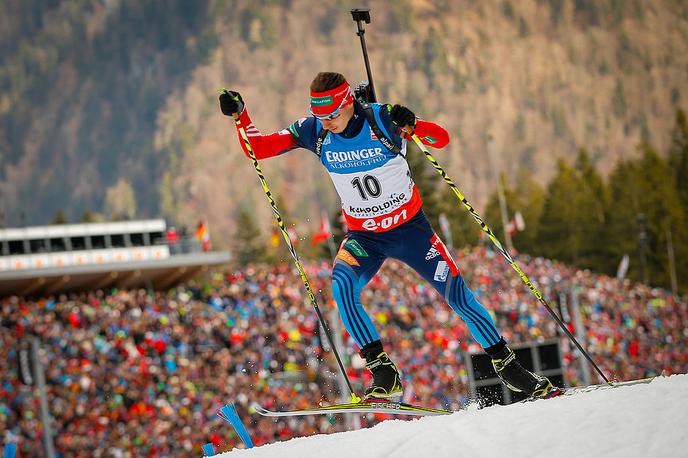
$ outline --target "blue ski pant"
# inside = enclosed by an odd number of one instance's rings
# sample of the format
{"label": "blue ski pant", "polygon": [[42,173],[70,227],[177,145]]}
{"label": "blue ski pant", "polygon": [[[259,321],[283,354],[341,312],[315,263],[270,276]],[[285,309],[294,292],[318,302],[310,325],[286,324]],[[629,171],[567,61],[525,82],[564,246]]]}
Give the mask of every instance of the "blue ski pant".
{"label": "blue ski pant", "polygon": [[412,268],[436,289],[450,306],[466,323],[474,339],[484,348],[490,347],[500,342],[501,336],[487,311],[466,285],[454,261],[421,210],[412,219],[397,227],[386,232],[377,232],[349,231],[335,259],[332,274],[332,292],[345,327],[360,348],[380,338],[369,316],[364,309],[360,298],[362,290],[378,271],[385,259],[392,258],[403,262]]}

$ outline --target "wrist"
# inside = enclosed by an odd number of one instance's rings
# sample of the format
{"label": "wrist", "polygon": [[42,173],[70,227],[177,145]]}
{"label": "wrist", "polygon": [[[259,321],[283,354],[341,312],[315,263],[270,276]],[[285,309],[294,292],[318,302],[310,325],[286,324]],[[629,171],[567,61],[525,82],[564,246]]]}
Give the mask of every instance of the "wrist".
{"label": "wrist", "polygon": [[241,112],[233,114],[232,117],[235,122],[238,126],[247,126],[250,124],[251,120],[247,110],[245,106],[244,106]]}

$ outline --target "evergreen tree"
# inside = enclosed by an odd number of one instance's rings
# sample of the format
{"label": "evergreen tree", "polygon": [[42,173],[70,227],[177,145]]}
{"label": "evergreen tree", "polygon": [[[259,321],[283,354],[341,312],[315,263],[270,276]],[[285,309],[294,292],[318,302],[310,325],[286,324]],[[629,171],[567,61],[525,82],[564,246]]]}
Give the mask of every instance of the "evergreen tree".
{"label": "evergreen tree", "polygon": [[[513,211],[520,211],[523,217],[525,225],[524,231],[516,233],[513,238],[514,245],[519,251],[529,253],[537,253],[539,242],[537,238],[540,218],[544,209],[545,199],[545,192],[541,185],[534,178],[532,172],[529,168],[524,167],[519,169],[517,176],[515,191],[518,197]],[[507,202],[510,194],[510,192],[507,192]]]}
{"label": "evergreen tree", "polygon": [[[437,187],[434,196],[436,196],[436,206],[432,211],[438,218],[440,213],[444,213],[449,223],[454,247],[458,249],[465,246],[476,246],[479,242],[482,230],[451,188],[433,169],[437,182]],[[433,227],[438,231],[440,230],[439,221],[432,221]]]}
{"label": "evergreen tree", "polygon": [[90,223],[95,222],[95,218],[92,212],[87,208],[86,207],[83,211],[81,221],[85,223]]}
{"label": "evergreen tree", "polygon": [[[517,212],[521,212],[526,228],[520,232],[516,232],[512,237],[514,248],[519,252],[533,254],[542,252],[538,242],[538,229],[539,221],[543,211],[545,199],[545,191],[534,178],[530,169],[522,167],[518,169],[515,187],[511,188],[503,177],[502,177],[509,222],[513,219]],[[501,217],[497,192],[495,192],[489,202],[485,214],[486,221],[502,243],[504,243]]]}
{"label": "evergreen tree", "polygon": [[407,153],[406,158],[410,168],[413,179],[417,187],[423,201],[423,208],[433,227],[438,228],[438,217],[441,212],[440,205],[440,199],[437,192],[439,184],[438,180],[442,180],[426,158],[423,152],[417,146],[414,142],[410,141],[407,144]]}
{"label": "evergreen tree", "polygon": [[[609,248],[611,255],[610,263],[619,263],[624,255],[631,256],[628,274],[630,278],[640,279],[639,261],[637,217],[639,210],[639,198],[635,185],[636,181],[641,175],[638,161],[624,161],[617,164],[609,178],[610,199],[607,213],[609,217],[606,225],[611,237]],[[606,272],[609,274],[613,273],[611,268]]]}
{"label": "evergreen tree", "polygon": [[57,225],[68,224],[68,221],[65,215],[65,213],[63,209],[59,209],[54,215],[51,223]]}
{"label": "evergreen tree", "polygon": [[666,287],[670,287],[667,241],[667,235],[670,230],[673,234],[674,245],[678,245],[679,252],[683,254],[684,241],[687,241],[684,216],[680,203],[678,192],[670,178],[672,176],[668,162],[661,158],[650,144],[642,145],[643,155],[641,162],[641,169],[646,177],[644,191],[641,202],[643,206],[641,210],[645,213],[647,220],[648,242],[648,263],[650,284]]}
{"label": "evergreen tree", "polygon": [[242,266],[251,263],[259,262],[264,260],[266,256],[266,251],[264,241],[253,211],[246,203],[239,206],[237,221],[237,229],[235,235],[236,251],[236,259]]}
{"label": "evergreen tree", "polygon": [[542,247],[540,254],[574,264],[580,267],[598,270],[602,269],[602,264],[608,257],[606,250],[604,225],[606,220],[606,206],[608,191],[602,179],[591,164],[585,149],[580,149],[576,161],[575,169],[571,167],[563,161],[559,162],[557,175],[549,186],[538,232],[538,241]]}
{"label": "evergreen tree", "polygon": [[[490,198],[487,205],[483,216],[483,220],[490,228],[505,249],[507,247],[506,236],[503,223],[499,199],[499,191],[497,189]],[[507,211],[507,221],[512,219],[517,207],[519,207],[519,198],[517,192],[509,187],[505,175],[501,175],[500,179],[504,194]]]}
{"label": "evergreen tree", "polygon": [[681,203],[683,209],[684,215],[688,215],[688,122],[686,118],[686,113],[682,110],[678,110],[676,116],[676,124],[672,133],[672,141],[669,153],[669,162]]}
{"label": "evergreen tree", "polygon": [[[614,236],[614,241],[610,246],[618,259],[625,254],[632,256],[628,275],[641,282],[647,276],[651,285],[670,287],[667,242],[667,234],[671,230],[677,261],[685,256],[685,240],[687,240],[684,215],[679,202],[679,196],[671,179],[672,174],[667,161],[663,160],[650,144],[641,144],[642,158],[620,164],[610,178],[610,184],[612,208],[609,226]],[[679,271],[684,272],[685,264],[680,264]],[[681,288],[687,287],[684,279]],[[641,232],[646,233],[642,239]],[[679,280],[686,277],[679,276]]]}
{"label": "evergreen tree", "polygon": [[576,214],[582,235],[578,265],[600,271],[608,271],[613,267],[608,264],[615,261],[609,257],[608,244],[609,235],[605,227],[606,215],[609,199],[609,191],[603,180],[590,161],[586,150],[581,147],[576,160],[576,169],[581,187],[579,191],[580,199],[577,203],[578,207]]}
{"label": "evergreen tree", "polygon": [[[675,186],[681,206],[684,222],[688,222],[688,121],[684,110],[678,110],[676,116],[676,125],[672,133],[672,143],[669,152],[669,159],[670,169],[674,175]],[[684,226],[677,227],[672,224],[671,231],[678,282],[683,291],[688,291],[688,234]]]}
{"label": "evergreen tree", "polygon": [[557,167],[558,173],[549,185],[542,215],[540,219],[538,231],[539,250],[538,254],[565,262],[576,263],[581,252],[583,237],[581,227],[579,202],[581,185],[580,180],[574,169],[563,160],[559,160]]}

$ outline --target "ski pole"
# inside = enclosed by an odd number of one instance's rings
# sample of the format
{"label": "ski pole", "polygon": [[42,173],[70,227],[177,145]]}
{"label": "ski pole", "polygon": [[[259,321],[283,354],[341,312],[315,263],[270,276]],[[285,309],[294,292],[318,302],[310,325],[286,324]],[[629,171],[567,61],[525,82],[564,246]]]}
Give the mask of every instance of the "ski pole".
{"label": "ski pole", "polygon": [[305,272],[298,255],[285,227],[284,223],[277,207],[276,203],[271,194],[268,185],[258,161],[253,151],[244,128],[240,126],[238,129],[250,158],[261,183],[264,192],[272,209],[273,214],[276,220],[281,233],[293,258],[311,303],[314,308],[325,333],[329,344],[336,358],[340,370],[350,391],[353,404],[357,403],[361,400],[355,393],[333,341],[329,328],[321,312]]}
{"label": "ski pole", "polygon": [[604,374],[588,353],[579,343],[563,322],[552,309],[539,291],[534,285],[523,271],[516,263],[510,254],[502,245],[494,234],[459,190],[455,184],[422,142],[410,129],[405,130],[410,134],[415,143],[450,187],[460,201],[479,224],[483,230],[517,273],[521,279],[550,314],[567,336],[576,346],[595,369],[606,383],[611,385],[611,383]]}

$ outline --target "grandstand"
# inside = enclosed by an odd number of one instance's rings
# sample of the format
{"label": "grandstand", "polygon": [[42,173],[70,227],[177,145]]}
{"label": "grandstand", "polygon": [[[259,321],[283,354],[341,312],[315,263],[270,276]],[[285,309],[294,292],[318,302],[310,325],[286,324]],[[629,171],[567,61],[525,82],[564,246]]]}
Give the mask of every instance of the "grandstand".
{"label": "grandstand", "polygon": [[[173,289],[95,289],[69,294],[0,297],[0,373],[6,374],[0,388],[0,430],[8,431],[6,442],[16,443],[20,456],[37,456],[43,445],[38,393],[20,370],[23,340],[36,337],[43,348],[47,403],[52,420],[55,452],[63,456],[202,456],[201,445],[211,441],[219,452],[237,447],[240,439],[215,414],[223,404],[234,401],[256,445],[297,437],[350,429],[342,416],[274,421],[251,414],[249,406],[253,400],[271,409],[293,409],[337,401],[341,394],[335,382],[337,367],[331,354],[323,349],[317,318],[304,294],[298,273],[289,263],[273,265],[250,265],[214,275],[204,284],[181,284]],[[607,374],[620,381],[664,373],[671,374],[688,372],[688,302],[667,291],[580,270],[556,262],[524,255],[519,258],[526,273],[552,302],[561,291],[574,295],[580,306],[581,341]],[[462,408],[484,390],[492,393],[490,375],[483,379],[479,361],[471,368],[469,355],[480,353],[466,326],[428,284],[398,262],[387,262],[363,292],[363,301],[403,371],[407,401],[433,407]],[[468,282],[515,348],[530,349],[534,366],[548,372],[546,353],[533,353],[533,344],[560,354],[565,385],[582,383],[577,354],[516,276],[490,248],[478,247],[458,251],[455,256]],[[330,287],[330,262],[303,265],[319,303],[329,317],[335,309]],[[360,393],[371,378],[349,336],[339,329],[344,345],[342,356],[355,390]],[[389,417],[369,415],[359,417],[361,427],[369,427]],[[169,259],[175,256],[174,244]]]}
{"label": "grandstand", "polygon": [[186,281],[209,267],[226,263],[230,260],[229,252],[207,252],[202,249],[201,241],[193,237],[180,237],[169,229],[163,219],[56,225],[0,229],[0,295],[19,295],[23,296],[40,295],[115,287],[122,288],[134,288],[143,286],[154,289],[165,289],[177,283]]}

